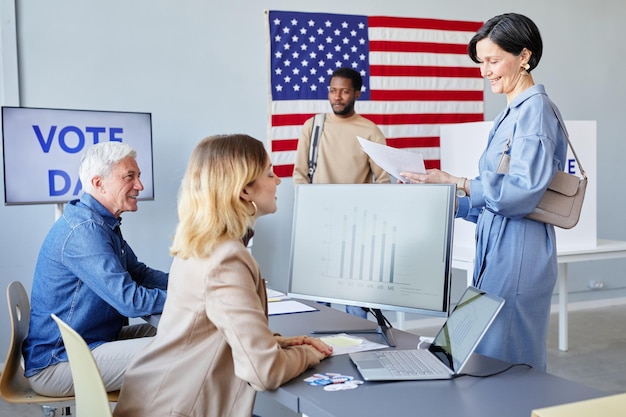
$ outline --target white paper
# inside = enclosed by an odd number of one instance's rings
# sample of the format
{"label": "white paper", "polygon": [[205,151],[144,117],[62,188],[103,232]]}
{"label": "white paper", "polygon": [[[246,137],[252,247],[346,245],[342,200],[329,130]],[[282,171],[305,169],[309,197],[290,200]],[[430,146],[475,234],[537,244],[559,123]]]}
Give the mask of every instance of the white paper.
{"label": "white paper", "polygon": [[312,307],[300,302],[293,300],[282,300],[284,301],[268,302],[268,315],[270,316],[275,315],[297,313],[301,312],[318,311],[316,308]]}
{"label": "white paper", "polygon": [[358,337],[344,333],[337,334],[319,337],[319,339],[325,342],[333,348],[333,356],[355,352],[388,348],[387,345],[376,343],[364,338]]}
{"label": "white paper", "polygon": [[406,180],[399,174],[402,172],[426,173],[424,162],[422,154],[401,149],[399,149],[369,141],[361,137],[356,136],[364,152],[366,152],[373,161],[392,176],[402,181]]}
{"label": "white paper", "polygon": [[289,299],[288,295],[282,292],[278,291],[268,288],[266,288],[267,300],[269,302],[275,302],[284,300]]}

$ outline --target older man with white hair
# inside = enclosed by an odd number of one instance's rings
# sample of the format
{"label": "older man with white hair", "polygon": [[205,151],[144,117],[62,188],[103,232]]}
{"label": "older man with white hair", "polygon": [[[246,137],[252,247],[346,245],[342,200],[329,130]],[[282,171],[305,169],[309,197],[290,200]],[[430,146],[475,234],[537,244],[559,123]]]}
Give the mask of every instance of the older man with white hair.
{"label": "older man with white hair", "polygon": [[120,389],[125,370],[134,353],[143,348],[156,331],[149,324],[127,325],[129,317],[138,317],[162,312],[165,300],[168,278],[168,273],[150,268],[140,261],[122,236],[120,229],[122,212],[138,210],[137,197],[143,189],[135,151],[129,145],[119,142],[102,142],[88,149],[82,157],[79,172],[83,193],[80,199],[71,201],[66,205],[62,216],[56,221],[43,242],[35,269],[31,298],[31,313],[29,334],[23,345],[25,364],[25,374],[34,390],[43,395],[56,396],[73,395],[74,390],[68,359],[59,330],[49,314],[54,313],[78,332],[87,342],[99,367],[107,390],[114,391]]}

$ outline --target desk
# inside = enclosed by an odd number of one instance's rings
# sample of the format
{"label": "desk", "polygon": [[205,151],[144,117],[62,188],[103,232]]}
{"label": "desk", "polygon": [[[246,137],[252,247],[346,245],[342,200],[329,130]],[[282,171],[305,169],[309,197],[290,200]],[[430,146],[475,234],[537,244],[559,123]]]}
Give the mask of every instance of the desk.
{"label": "desk", "polygon": [[[626,241],[618,241],[598,239],[597,244],[595,248],[557,250],[558,274],[559,304],[559,350],[564,351],[568,351],[568,264],[574,262],[600,260],[622,258],[626,258]],[[452,268],[466,270],[467,285],[471,285],[473,277],[475,260],[475,248],[461,247],[454,246]]]}
{"label": "desk", "polygon": [[[337,372],[359,378],[360,374],[347,355],[340,355],[325,360],[315,368],[308,371],[274,391],[263,392],[258,395],[278,402],[293,411],[311,417],[352,416],[378,416],[395,415],[399,417],[418,415],[442,416],[529,417],[532,410],[565,403],[601,397],[607,394],[552,375],[523,367],[515,367],[501,374],[487,378],[462,377],[444,381],[389,382],[368,382],[353,390],[326,392],[321,387],[309,386],[302,379],[318,372]],[[363,328],[365,320],[319,304],[314,304],[319,311],[269,317],[270,328],[286,336],[299,335],[318,328],[330,329]],[[471,359],[465,372],[485,374],[504,369],[509,364],[476,354]],[[419,339],[416,335],[393,329],[398,348],[410,349],[415,348]],[[378,335],[361,334],[360,336],[379,342]],[[367,322],[371,328],[375,323]]]}
{"label": "desk", "polygon": [[541,409],[533,410],[532,417],[587,417],[591,416],[614,417],[622,417],[626,408],[626,394],[618,394],[610,396],[551,407]]}

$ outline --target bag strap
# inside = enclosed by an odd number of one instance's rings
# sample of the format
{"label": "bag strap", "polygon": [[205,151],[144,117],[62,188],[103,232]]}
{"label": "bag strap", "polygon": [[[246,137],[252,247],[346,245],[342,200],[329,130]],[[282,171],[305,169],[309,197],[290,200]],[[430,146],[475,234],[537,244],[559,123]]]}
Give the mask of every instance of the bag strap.
{"label": "bag strap", "polygon": [[580,171],[584,179],[588,179],[585,172],[575,151],[569,138],[569,135],[565,127],[565,124],[551,100],[548,100],[558,120],[562,130],[567,140],[569,146],[574,156]]}
{"label": "bag strap", "polygon": [[313,175],[315,171],[317,163],[317,159],[319,146],[319,139],[321,135],[323,128],[325,117],[325,113],[321,113],[315,115],[312,127],[308,157],[308,171],[309,183],[313,183]]}
{"label": "bag strap", "polygon": [[[569,135],[566,129],[565,125],[554,104],[548,99],[548,101],[550,104],[562,130],[565,136],[569,146],[571,149],[576,161],[580,171],[584,179],[588,179],[585,172],[575,151],[569,138]],[[503,154],[506,154],[510,146],[511,142],[512,134],[508,139],[505,145],[504,149]]]}

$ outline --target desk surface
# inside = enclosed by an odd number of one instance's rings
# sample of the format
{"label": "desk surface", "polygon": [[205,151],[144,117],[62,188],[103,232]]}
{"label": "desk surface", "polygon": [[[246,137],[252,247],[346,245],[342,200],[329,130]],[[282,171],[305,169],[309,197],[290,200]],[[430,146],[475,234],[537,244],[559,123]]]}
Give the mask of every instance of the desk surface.
{"label": "desk surface", "polygon": [[[449,416],[456,415],[491,417],[529,417],[534,409],[600,397],[607,394],[592,388],[545,373],[522,367],[516,367],[496,376],[480,378],[466,376],[446,381],[388,382],[368,382],[353,390],[328,392],[319,387],[307,385],[302,379],[316,372],[336,372],[360,378],[360,374],[346,354],[327,359],[315,368],[308,371],[274,391],[259,393],[277,401],[294,411],[312,417],[346,416],[417,415]],[[363,329],[366,321],[334,309],[315,304],[319,311],[270,317],[270,328],[286,336],[299,335],[315,329]],[[508,364],[475,353],[466,369],[466,373],[485,374],[504,369]],[[418,336],[394,329],[398,348],[411,349],[416,347]],[[380,342],[379,336],[362,334],[361,336]],[[370,321],[370,327],[376,327],[375,323]]]}

